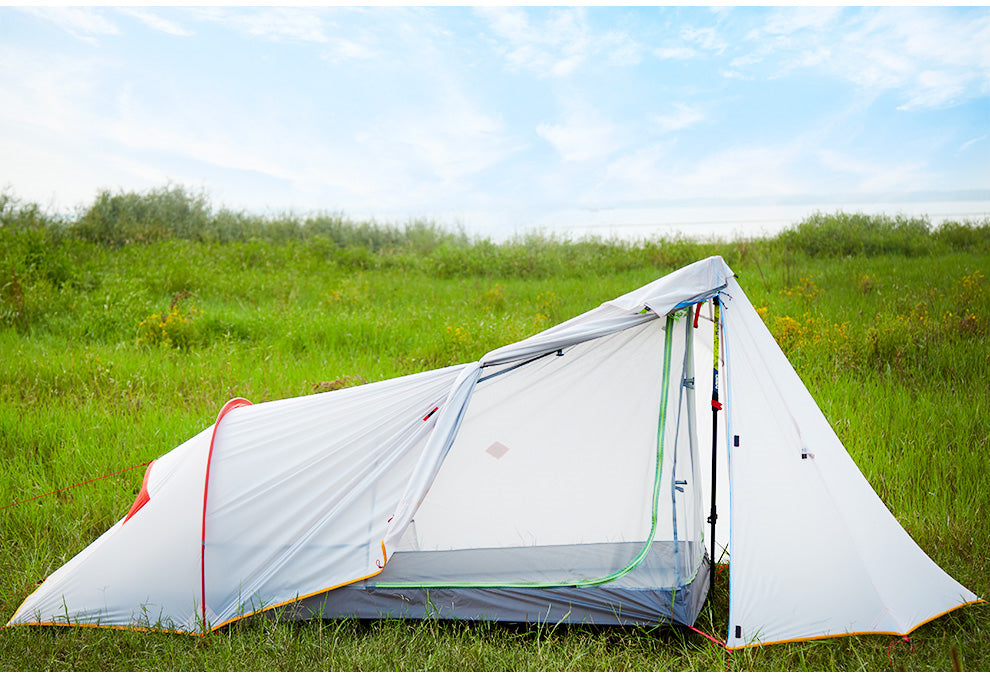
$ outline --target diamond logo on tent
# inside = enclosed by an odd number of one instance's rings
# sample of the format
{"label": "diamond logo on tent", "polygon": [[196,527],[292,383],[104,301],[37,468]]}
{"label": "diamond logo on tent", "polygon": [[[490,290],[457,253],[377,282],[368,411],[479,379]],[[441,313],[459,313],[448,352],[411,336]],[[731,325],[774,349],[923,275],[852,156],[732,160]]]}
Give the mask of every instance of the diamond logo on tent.
{"label": "diamond logo on tent", "polygon": [[501,459],[509,450],[509,448],[503,444],[497,441],[486,449],[486,452],[491,455],[497,459]]}

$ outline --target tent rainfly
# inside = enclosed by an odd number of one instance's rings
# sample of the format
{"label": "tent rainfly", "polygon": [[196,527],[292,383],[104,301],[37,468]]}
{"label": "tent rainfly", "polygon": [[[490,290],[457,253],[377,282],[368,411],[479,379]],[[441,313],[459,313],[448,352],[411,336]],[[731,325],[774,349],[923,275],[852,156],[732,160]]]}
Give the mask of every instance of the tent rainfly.
{"label": "tent rainfly", "polygon": [[[713,558],[729,560],[730,598],[727,648],[859,633],[903,634],[955,608],[981,600],[938,567],[904,531],[863,477],[720,256],[696,262],[546,331],[488,353],[479,361],[326,393],[251,405],[241,398],[228,403],[211,426],[149,465],[138,497],[124,518],[53,574],[25,600],[8,624],[93,625],[204,633],[262,611],[283,606],[283,617],[425,617],[612,624],[694,623],[707,594]],[[719,494],[717,528],[709,525],[713,491]],[[713,489],[713,455],[718,452],[717,483]]]}

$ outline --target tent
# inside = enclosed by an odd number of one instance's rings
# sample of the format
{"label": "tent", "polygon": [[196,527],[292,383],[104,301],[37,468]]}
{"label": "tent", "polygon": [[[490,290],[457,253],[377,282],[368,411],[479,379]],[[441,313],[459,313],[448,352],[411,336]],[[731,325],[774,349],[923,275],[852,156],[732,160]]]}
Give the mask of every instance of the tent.
{"label": "tent", "polygon": [[[730,562],[728,648],[864,632],[902,634],[958,606],[981,601],[932,562],[895,520],[855,465],[720,256],[699,261],[526,340],[494,350],[479,361],[326,393],[251,405],[239,398],[225,405],[213,425],[149,465],[140,493],[125,517],[51,576],[22,604],[8,624],[71,624],[147,628],[202,634],[261,611],[280,607],[285,617],[424,617],[615,624],[694,623],[708,591],[712,556]],[[718,518],[710,525],[714,450]]]}

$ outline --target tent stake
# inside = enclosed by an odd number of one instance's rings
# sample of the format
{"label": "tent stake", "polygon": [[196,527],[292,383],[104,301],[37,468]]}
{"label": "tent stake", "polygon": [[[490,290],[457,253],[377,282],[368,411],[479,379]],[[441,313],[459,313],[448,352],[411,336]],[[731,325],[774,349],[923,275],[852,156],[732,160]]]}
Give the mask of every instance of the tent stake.
{"label": "tent stake", "polygon": [[718,388],[718,381],[720,306],[718,295],[713,298],[714,308],[713,381],[712,398],[712,451],[711,474],[711,501],[710,514],[707,521],[711,526],[711,545],[710,578],[709,592],[714,591],[716,560],[715,556],[716,550],[716,523],[717,519],[716,500],[717,468],[717,413],[723,406],[719,403]]}

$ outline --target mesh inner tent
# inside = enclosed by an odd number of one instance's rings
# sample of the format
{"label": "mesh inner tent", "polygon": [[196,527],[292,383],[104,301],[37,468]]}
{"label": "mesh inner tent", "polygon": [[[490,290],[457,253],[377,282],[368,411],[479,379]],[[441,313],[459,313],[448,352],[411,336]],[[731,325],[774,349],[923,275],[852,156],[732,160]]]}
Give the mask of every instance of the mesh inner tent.
{"label": "mesh inner tent", "polygon": [[461,428],[435,480],[384,571],[374,579],[374,586],[553,586],[606,584],[632,588],[676,588],[695,579],[704,555],[701,499],[694,420],[692,326],[684,311],[525,362],[498,366],[483,374],[469,402]]}

